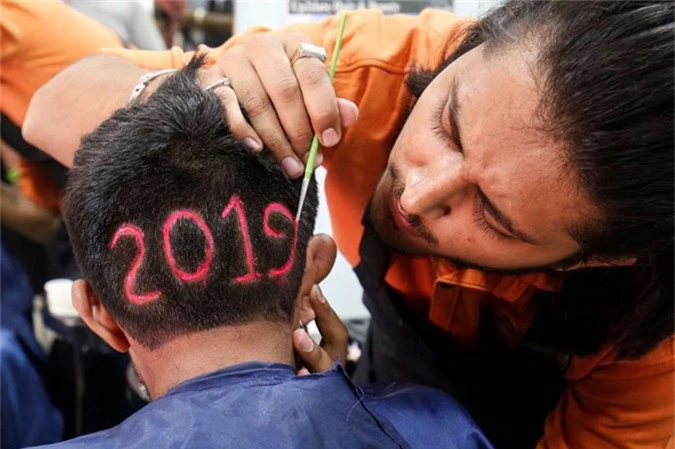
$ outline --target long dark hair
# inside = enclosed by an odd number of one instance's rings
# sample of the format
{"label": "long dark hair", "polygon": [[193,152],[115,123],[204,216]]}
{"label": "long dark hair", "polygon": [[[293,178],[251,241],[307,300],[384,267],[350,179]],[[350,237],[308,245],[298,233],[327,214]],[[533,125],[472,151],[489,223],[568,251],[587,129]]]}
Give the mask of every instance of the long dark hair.
{"label": "long dark hair", "polygon": [[621,358],[634,358],[645,354],[673,332],[673,299],[674,107],[674,3],[658,1],[531,1],[509,1],[495,9],[468,29],[457,49],[441,67],[434,70],[413,69],[407,81],[412,97],[417,99],[434,77],[460,56],[481,44],[491,53],[515,45],[536,49],[538,55],[533,72],[542,85],[542,98],[538,111],[544,132],[567,149],[568,168],[576,173],[585,192],[601,212],[599,217],[571,232],[582,248],[581,259],[631,257],[638,261],[632,267],[594,268],[567,272],[561,292],[550,300],[541,301],[546,324],[532,329],[528,340],[547,348],[579,355],[593,354],[606,344],[619,345]]}

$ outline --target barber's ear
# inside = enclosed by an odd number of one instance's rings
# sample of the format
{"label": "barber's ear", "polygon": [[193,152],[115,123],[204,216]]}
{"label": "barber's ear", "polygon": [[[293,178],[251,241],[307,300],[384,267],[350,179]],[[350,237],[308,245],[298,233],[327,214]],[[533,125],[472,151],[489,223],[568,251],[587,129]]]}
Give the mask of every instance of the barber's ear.
{"label": "barber's ear", "polygon": [[314,311],[311,305],[309,296],[313,286],[320,283],[331,271],[335,262],[337,253],[337,248],[335,242],[329,235],[323,234],[319,234],[312,237],[309,242],[307,247],[305,268],[297,300],[295,321],[301,321],[305,324],[314,319]]}
{"label": "barber's ear", "polygon": [[74,282],[72,286],[72,302],[74,307],[78,312],[80,316],[90,329],[100,337],[113,348],[120,352],[128,352],[130,344],[125,334],[116,321],[111,317],[87,281],[80,279]]}

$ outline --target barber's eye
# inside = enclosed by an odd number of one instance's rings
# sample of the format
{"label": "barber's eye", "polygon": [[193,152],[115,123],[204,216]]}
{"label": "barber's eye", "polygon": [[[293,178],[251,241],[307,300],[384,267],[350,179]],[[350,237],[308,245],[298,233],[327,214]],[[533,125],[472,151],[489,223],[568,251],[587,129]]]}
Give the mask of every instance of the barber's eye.
{"label": "barber's eye", "polygon": [[443,113],[446,108],[445,102],[442,102],[438,108],[434,115],[433,127],[432,129],[435,135],[441,139],[444,143],[454,151],[461,153],[463,152],[461,147],[454,140],[452,136],[450,126],[447,128],[444,127],[443,120]]}
{"label": "barber's eye", "polygon": [[435,135],[441,139],[444,143],[454,151],[462,152],[461,148],[454,142],[451,136],[444,128],[442,124],[442,119],[435,122],[432,129]]}
{"label": "barber's eye", "polygon": [[473,213],[473,217],[476,224],[479,227],[488,235],[494,237],[505,240],[515,240],[514,237],[501,231],[490,224],[485,217],[485,205],[482,200],[478,200],[474,208]]}

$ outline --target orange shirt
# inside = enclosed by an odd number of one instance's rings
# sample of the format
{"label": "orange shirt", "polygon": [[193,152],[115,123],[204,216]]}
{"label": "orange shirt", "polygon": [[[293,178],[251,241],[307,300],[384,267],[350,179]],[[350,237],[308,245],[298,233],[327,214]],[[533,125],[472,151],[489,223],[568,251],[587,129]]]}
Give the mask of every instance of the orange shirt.
{"label": "orange shirt", "polygon": [[[357,124],[345,132],[339,146],[324,151],[327,173],[326,190],[335,238],[341,251],[354,267],[359,261],[358,247],[363,230],[361,221],[366,205],[385,166],[408,94],[404,82],[413,62],[428,68],[436,68],[454,50],[463,29],[471,22],[446,12],[426,10],[418,16],[383,16],[378,10],[350,12],[334,83],[338,95],[355,101],[361,110]],[[539,449],[665,448],[673,446],[673,418],[675,361],[672,337],[642,358],[634,361],[616,360],[616,349],[610,347],[591,357],[573,359],[565,374],[570,384],[546,422],[545,432],[538,445]],[[475,343],[479,333],[481,311],[487,306],[497,314],[508,318],[514,328],[523,331],[529,327],[536,311],[534,296],[541,289],[555,292],[560,280],[543,274],[512,276],[489,274],[470,269],[460,270],[446,262],[431,259],[394,255],[386,280],[412,303],[428,304],[428,320],[468,345]],[[149,69],[183,66],[193,54],[174,49],[159,53],[108,50]],[[294,25],[288,28],[301,32],[331,53],[337,36],[338,19],[332,18],[322,22]],[[207,52],[211,63],[225,50],[241,42],[253,33],[269,31],[262,28],[255,28],[230,40],[217,49],[200,48]],[[462,287],[451,289],[441,288],[445,283]]]}
{"label": "orange shirt", "polygon": [[[9,0],[1,0],[0,5],[0,64],[1,108],[3,113],[18,126],[22,125],[31,97],[37,90],[57,73],[80,58],[94,53],[101,48],[121,45],[119,38],[110,30],[59,1],[45,1],[33,2]],[[60,190],[40,165],[24,161],[21,167],[20,188],[23,194],[37,204],[55,211],[60,203]]]}

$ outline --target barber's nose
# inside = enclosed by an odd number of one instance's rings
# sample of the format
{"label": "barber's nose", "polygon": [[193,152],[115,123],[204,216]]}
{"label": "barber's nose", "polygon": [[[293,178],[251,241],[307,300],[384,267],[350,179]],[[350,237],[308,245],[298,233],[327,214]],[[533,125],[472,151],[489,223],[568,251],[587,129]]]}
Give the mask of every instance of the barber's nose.
{"label": "barber's nose", "polygon": [[432,219],[445,215],[450,212],[452,207],[466,189],[468,185],[462,173],[461,162],[447,165],[441,164],[435,166],[427,165],[414,168],[407,174],[404,191],[401,197],[401,205],[405,212],[411,215],[417,215]]}

